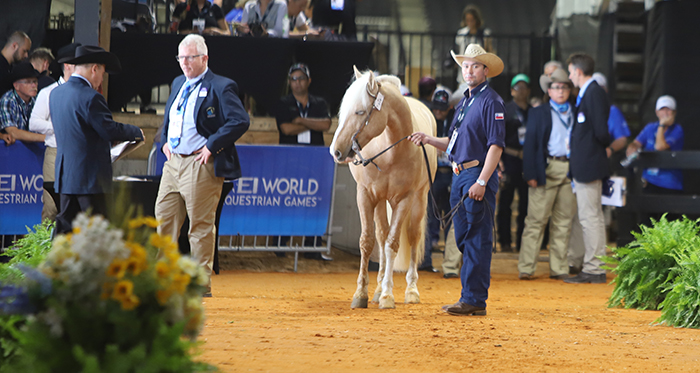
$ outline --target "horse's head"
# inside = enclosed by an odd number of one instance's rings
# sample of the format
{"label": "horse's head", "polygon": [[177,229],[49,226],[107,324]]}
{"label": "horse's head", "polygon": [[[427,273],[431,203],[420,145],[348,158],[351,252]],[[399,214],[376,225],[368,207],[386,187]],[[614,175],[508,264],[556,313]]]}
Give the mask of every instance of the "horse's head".
{"label": "horse's head", "polygon": [[336,163],[346,163],[351,161],[355,154],[374,138],[384,131],[387,121],[387,110],[377,110],[375,103],[379,104],[377,97],[382,97],[381,91],[381,83],[372,72],[360,73],[354,66],[355,80],[347,90],[342,100],[339,113],[338,126],[329,150]]}

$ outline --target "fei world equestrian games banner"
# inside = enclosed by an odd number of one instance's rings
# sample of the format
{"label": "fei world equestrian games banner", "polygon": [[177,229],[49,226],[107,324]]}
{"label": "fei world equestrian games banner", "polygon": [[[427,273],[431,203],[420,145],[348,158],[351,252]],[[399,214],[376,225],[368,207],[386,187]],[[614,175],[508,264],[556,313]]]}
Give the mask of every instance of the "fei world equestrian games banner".
{"label": "fei world equestrian games banner", "polygon": [[234,181],[233,189],[225,199],[220,220],[219,235],[273,235],[296,236],[323,236],[326,232],[331,208],[335,165],[326,147],[316,146],[264,146],[242,145],[236,147],[240,160],[243,177]]}
{"label": "fei world equestrian games banner", "polygon": [[45,146],[41,143],[24,143],[17,141],[12,145],[8,146],[0,140],[0,211],[0,235],[18,235],[27,233],[27,227],[32,227],[41,222],[43,187],[43,175],[42,168]]}

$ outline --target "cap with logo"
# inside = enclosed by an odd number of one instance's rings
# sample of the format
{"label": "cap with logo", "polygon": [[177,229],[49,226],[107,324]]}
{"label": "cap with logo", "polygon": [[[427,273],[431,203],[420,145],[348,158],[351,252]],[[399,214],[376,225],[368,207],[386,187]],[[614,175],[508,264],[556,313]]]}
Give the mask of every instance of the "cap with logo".
{"label": "cap with logo", "polygon": [[432,101],[431,109],[444,110],[448,110],[450,105],[449,106],[450,95],[447,91],[443,90],[439,90],[434,93]]}
{"label": "cap with logo", "polygon": [[659,110],[665,107],[675,111],[676,109],[676,102],[674,98],[669,95],[665,95],[658,98],[656,104],[656,110]]}
{"label": "cap with logo", "polygon": [[294,63],[290,68],[288,73],[289,77],[295,71],[300,71],[304,74],[305,74],[307,78],[310,78],[310,74],[309,69],[307,65],[303,63]]}

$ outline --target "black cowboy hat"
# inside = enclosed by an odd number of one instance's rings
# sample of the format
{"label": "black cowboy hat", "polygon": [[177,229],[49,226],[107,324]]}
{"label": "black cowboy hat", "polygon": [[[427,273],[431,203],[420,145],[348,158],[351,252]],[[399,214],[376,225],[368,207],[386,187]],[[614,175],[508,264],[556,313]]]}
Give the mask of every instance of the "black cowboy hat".
{"label": "black cowboy hat", "polygon": [[27,78],[38,78],[40,75],[40,73],[34,69],[33,65],[30,62],[26,61],[14,65],[11,74],[11,80],[13,83],[19,80]]}
{"label": "black cowboy hat", "polygon": [[75,58],[76,51],[77,47],[81,46],[81,44],[79,43],[72,43],[67,45],[60,48],[57,53],[57,57],[58,63],[65,63],[64,60],[69,60]]}
{"label": "black cowboy hat", "polygon": [[105,65],[106,72],[111,73],[119,73],[121,70],[121,65],[117,56],[110,52],[105,51],[103,48],[95,46],[81,45],[76,48],[74,58],[70,58],[59,60],[58,62],[78,65],[81,64],[89,64],[93,63]]}

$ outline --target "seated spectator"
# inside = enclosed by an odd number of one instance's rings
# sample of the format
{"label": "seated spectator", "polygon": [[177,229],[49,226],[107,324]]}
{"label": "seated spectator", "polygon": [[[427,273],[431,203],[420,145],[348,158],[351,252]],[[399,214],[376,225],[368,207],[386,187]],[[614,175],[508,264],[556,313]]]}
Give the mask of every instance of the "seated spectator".
{"label": "seated spectator", "polygon": [[16,31],[11,34],[6,43],[0,52],[0,95],[12,89],[11,72],[12,66],[28,57],[28,53],[31,48],[32,43],[27,34],[21,31]]}
{"label": "seated spectator", "polygon": [[40,75],[38,79],[38,91],[40,91],[44,88],[56,82],[54,79],[49,76],[49,68],[50,64],[54,61],[54,57],[50,49],[43,47],[41,47],[34,50],[29,56],[29,62],[33,65],[34,69],[38,71]]}
{"label": "seated spectator", "polygon": [[[681,125],[675,122],[676,112],[676,102],[673,97],[665,95],[658,98],[656,104],[656,113],[658,121],[647,124],[634,141],[628,146],[627,151],[628,156],[637,151],[682,151],[684,144],[684,133]],[[644,192],[652,194],[678,194],[682,192],[683,186],[683,175],[680,169],[667,169],[649,168],[644,170],[642,176],[645,181]]]}
{"label": "seated spectator", "polygon": [[206,0],[192,0],[188,2],[178,4],[173,11],[172,16],[171,32],[177,32],[181,34],[197,33],[215,35],[229,35],[230,33],[225,21],[223,12],[219,6]]}
{"label": "seated spectator", "polygon": [[[51,92],[58,86],[63,84],[68,80],[75,70],[75,65],[64,63],[61,62],[75,58],[75,50],[81,44],[77,43],[73,43],[58,49],[58,58],[62,68],[63,74],[58,81],[42,90],[38,93],[29,121],[29,130],[46,136],[44,143],[46,147],[44,155],[43,172],[44,182],[55,182],[55,161],[57,153],[56,137],[55,137],[53,124],[51,120],[49,106],[49,97]],[[58,212],[56,206],[55,202],[48,192],[44,190],[44,206],[42,210],[42,221],[47,219],[54,220]]]}
{"label": "seated spectator", "polygon": [[287,4],[289,23],[289,38],[319,38],[323,37],[323,31],[319,32],[319,31],[310,27],[310,19],[305,15],[310,3],[310,0],[287,0]]}
{"label": "seated spectator", "polygon": [[[309,94],[308,89],[311,83],[309,68],[303,63],[296,63],[289,68],[288,80],[292,93],[282,99],[277,111],[276,120],[279,132],[279,144],[325,146],[323,132],[330,128],[331,122],[328,104],[323,98]],[[321,245],[321,237],[305,237],[304,246],[312,247]],[[321,260],[332,260],[332,258],[320,253],[304,253],[305,258]],[[289,237],[281,237],[282,242],[288,241]],[[282,253],[276,254],[283,257]]]}
{"label": "seated spectator", "polygon": [[29,62],[21,62],[13,67],[11,78],[13,89],[5,93],[0,99],[0,132],[11,135],[10,143],[15,140],[35,142],[43,142],[45,139],[45,135],[31,132],[29,130],[29,118],[35,102],[39,74]]}
{"label": "seated spectator", "polygon": [[556,69],[551,76],[542,75],[539,83],[551,99],[542,105],[529,110],[526,134],[523,151],[523,166],[524,178],[529,186],[528,195],[528,207],[518,265],[521,280],[533,280],[545,228],[551,216],[549,247],[550,278],[559,280],[568,278],[569,269],[567,255],[569,235],[573,219],[577,211],[577,202],[572,190],[572,183],[569,177],[568,140],[574,121],[574,110],[569,102],[572,85],[567,73],[562,69]]}
{"label": "seated spectator", "polygon": [[356,9],[355,4],[355,0],[346,0],[342,1],[330,0],[312,0],[312,10],[313,26],[321,31],[324,31],[324,40],[353,41],[357,40],[357,29],[355,21]]}
{"label": "seated spectator", "polygon": [[288,25],[284,23],[287,16],[287,4],[285,0],[251,0],[246,3],[244,8],[240,26],[238,28],[239,33],[243,35],[249,35],[257,37],[262,37],[266,36],[275,37],[288,37]]}

